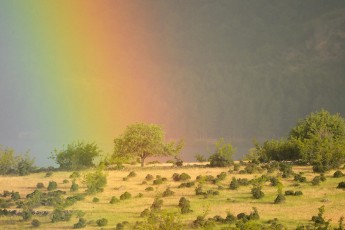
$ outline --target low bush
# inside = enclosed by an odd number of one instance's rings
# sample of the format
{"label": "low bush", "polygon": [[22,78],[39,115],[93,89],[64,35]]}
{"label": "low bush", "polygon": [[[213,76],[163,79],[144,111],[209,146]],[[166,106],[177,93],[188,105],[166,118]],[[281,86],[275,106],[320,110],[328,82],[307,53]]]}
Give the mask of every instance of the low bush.
{"label": "low bush", "polygon": [[57,183],[54,181],[50,181],[47,188],[49,192],[50,191],[57,189]]}
{"label": "low bush", "polygon": [[161,208],[163,204],[163,200],[159,198],[155,198],[150,208],[152,212],[153,211],[157,211],[161,210]]}
{"label": "low bush", "polygon": [[339,178],[345,176],[345,175],[342,171],[338,170],[333,174],[334,179],[335,178]]}
{"label": "low bush", "polygon": [[258,199],[262,198],[264,195],[264,193],[262,191],[262,187],[260,186],[255,186],[251,189],[251,193],[253,197],[253,198]]}
{"label": "low bush", "polygon": [[54,210],[52,214],[52,218],[51,220],[53,223],[61,221],[69,221],[72,215],[72,213],[68,211],[60,209],[54,209]]}
{"label": "low bush", "polygon": [[234,177],[233,177],[229,187],[231,190],[235,190],[239,188],[239,184],[238,180]]}
{"label": "low bush", "polygon": [[274,202],[274,204],[277,204],[285,202],[286,199],[284,195],[282,194],[278,194]]}
{"label": "low bush", "polygon": [[112,196],[110,202],[108,203],[113,204],[120,202],[119,201],[119,199],[114,196]]}
{"label": "low bush", "polygon": [[171,189],[170,191],[170,188],[168,188],[163,192],[162,196],[165,197],[174,195],[174,193]]}
{"label": "low bush", "polygon": [[285,190],[285,195],[288,196],[294,196],[295,194],[295,192],[291,190],[287,190],[286,192]]}
{"label": "low bush", "polygon": [[135,197],[140,198],[144,197],[143,196],[143,194],[141,193],[137,193],[139,194]]}
{"label": "low bush", "polygon": [[311,183],[313,183],[311,184],[315,186],[320,184],[321,180],[320,176],[316,176],[312,179]]}
{"label": "low bush", "polygon": [[301,172],[300,174],[296,174],[294,177],[294,180],[302,183],[307,181],[306,177],[302,176]]}
{"label": "low bush", "polygon": [[96,224],[100,227],[107,226],[108,222],[109,221],[105,218],[100,218],[102,219],[98,219],[96,222]]}
{"label": "low bush", "polygon": [[145,217],[149,216],[150,212],[150,210],[146,208],[147,209],[145,209],[141,212],[140,217]]}
{"label": "low bush", "polygon": [[340,188],[345,189],[345,181],[341,182],[340,182],[337,187],[338,188]]}
{"label": "low bush", "polygon": [[178,187],[179,188],[183,188],[188,187],[186,188],[193,187],[195,184],[195,182],[183,182],[185,183],[181,183]]}
{"label": "low bush", "polygon": [[147,191],[154,191],[154,188],[152,187],[148,187],[144,190]]}
{"label": "low bush", "polygon": [[15,201],[19,200],[20,199],[20,195],[19,192],[12,192],[11,197],[12,200]]}
{"label": "low bush", "polygon": [[131,198],[133,196],[128,192],[127,191],[120,196],[120,200],[126,200]]}
{"label": "low bush", "polygon": [[80,173],[76,171],[75,171],[68,177],[71,179],[76,179],[80,177]]}
{"label": "low bush", "polygon": [[299,196],[303,195],[303,192],[301,191],[295,191],[294,196]]}
{"label": "low bush", "polygon": [[79,188],[79,185],[75,183],[74,179],[72,182],[71,188],[70,186],[70,191],[73,192],[77,192]]}
{"label": "low bush", "polygon": [[94,197],[92,201],[92,202],[97,203],[101,200],[98,199],[100,198]]}
{"label": "low bush", "polygon": [[147,174],[145,178],[146,180],[150,181],[154,179],[154,176],[150,174]]}
{"label": "low bush", "polygon": [[41,223],[39,220],[35,219],[33,221],[32,219],[31,225],[35,228],[40,227]]}
{"label": "low bush", "polygon": [[82,228],[86,227],[86,220],[83,218],[79,218],[79,221],[75,224],[74,224],[73,228],[75,229]]}
{"label": "low bush", "polygon": [[237,180],[240,186],[248,186],[251,182],[246,178],[238,178]]}
{"label": "low bush", "polygon": [[163,183],[163,182],[162,178],[158,178],[154,180],[153,183],[154,185],[158,185]]}
{"label": "low bush", "polygon": [[128,175],[127,177],[135,177],[137,174],[133,171],[131,171]]}
{"label": "low bush", "polygon": [[272,177],[271,176],[270,181],[271,186],[277,186],[279,182],[279,179],[276,177]]}
{"label": "low bush", "polygon": [[69,180],[65,179],[63,180],[63,184],[65,184],[69,183]]}
{"label": "low bush", "polygon": [[45,175],[45,177],[51,177],[53,174],[53,172],[47,172]]}
{"label": "low bush", "polygon": [[44,184],[40,182],[38,183],[37,183],[36,187],[37,189],[41,189],[44,188]]}

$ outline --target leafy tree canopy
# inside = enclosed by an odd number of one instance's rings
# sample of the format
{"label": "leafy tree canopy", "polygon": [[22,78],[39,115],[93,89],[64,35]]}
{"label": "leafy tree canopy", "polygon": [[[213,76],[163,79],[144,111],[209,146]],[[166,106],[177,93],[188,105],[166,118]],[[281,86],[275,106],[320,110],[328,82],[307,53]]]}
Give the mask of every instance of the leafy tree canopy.
{"label": "leafy tree canopy", "polygon": [[60,150],[55,149],[51,157],[58,164],[59,164],[61,169],[74,170],[93,167],[94,166],[94,159],[99,156],[101,151],[95,143],[90,143],[79,142],[75,143],[68,144],[66,149]]}
{"label": "leafy tree canopy", "polygon": [[231,144],[229,144],[225,143],[223,139],[221,139],[216,142],[216,149],[215,153],[211,155],[209,159],[211,168],[212,167],[224,167],[228,166],[233,163],[233,161],[232,157],[235,151]]}
{"label": "leafy tree canopy", "polygon": [[179,154],[183,146],[182,140],[177,143],[173,142],[165,143],[164,142],[165,135],[163,130],[159,125],[152,124],[136,123],[138,124],[129,125],[125,130],[124,134],[114,140],[114,153],[111,160],[115,161],[119,159],[123,159],[140,158],[142,168],[144,166],[144,162],[147,157],[160,156],[175,156]]}
{"label": "leafy tree canopy", "polygon": [[27,175],[34,170],[34,159],[30,159],[28,152],[25,155],[21,154],[16,156],[14,150],[10,148],[4,148],[0,145],[0,175],[12,174]]}

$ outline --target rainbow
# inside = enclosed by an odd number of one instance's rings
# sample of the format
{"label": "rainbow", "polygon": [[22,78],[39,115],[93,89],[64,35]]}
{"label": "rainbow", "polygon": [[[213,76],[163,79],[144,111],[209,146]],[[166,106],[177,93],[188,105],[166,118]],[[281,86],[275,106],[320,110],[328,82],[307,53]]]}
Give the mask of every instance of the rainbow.
{"label": "rainbow", "polygon": [[159,37],[153,36],[151,32],[160,28],[160,21],[150,16],[151,8],[146,1],[68,0],[48,1],[44,0],[12,1],[1,1],[1,18],[6,31],[2,31],[2,45],[8,54],[7,72],[16,86],[16,90],[26,96],[19,102],[27,109],[25,116],[43,141],[51,143],[52,149],[75,140],[95,141],[107,152],[111,152],[114,138],[121,133],[127,125],[136,122],[160,123],[168,133],[176,130],[176,122],[169,120],[165,115],[173,116],[169,110],[170,105],[163,99],[167,96],[164,81],[160,78],[163,74],[159,67],[164,60],[164,53],[155,45]]}

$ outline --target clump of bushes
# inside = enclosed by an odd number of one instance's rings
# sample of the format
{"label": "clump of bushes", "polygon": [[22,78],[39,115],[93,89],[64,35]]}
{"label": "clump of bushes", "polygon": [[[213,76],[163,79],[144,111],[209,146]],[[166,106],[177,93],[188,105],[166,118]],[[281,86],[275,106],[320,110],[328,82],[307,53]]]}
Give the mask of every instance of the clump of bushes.
{"label": "clump of bushes", "polygon": [[100,218],[102,219],[98,219],[96,222],[96,224],[100,227],[106,226],[108,224],[108,220],[105,218]]}
{"label": "clump of bushes", "polygon": [[50,191],[57,189],[57,183],[54,181],[50,181],[47,188],[49,192]]}
{"label": "clump of bushes", "polygon": [[39,227],[41,224],[41,222],[39,220],[35,219],[33,221],[32,219],[31,225],[35,228]]}
{"label": "clump of bushes", "polygon": [[37,189],[41,189],[44,188],[44,184],[40,182],[38,183],[37,183],[36,187]]}
{"label": "clump of bushes", "polygon": [[108,203],[112,204],[120,202],[119,201],[119,199],[114,196],[112,196],[110,202]]}
{"label": "clump of bushes", "polygon": [[68,211],[60,209],[54,209],[53,213],[52,214],[52,219],[51,219],[53,223],[61,221],[69,221],[72,215],[72,213]]}
{"label": "clump of bushes", "polygon": [[239,184],[238,180],[234,177],[232,179],[229,187],[231,190],[235,190],[239,188]]}
{"label": "clump of bushes", "polygon": [[131,198],[133,196],[128,192],[127,191],[120,196],[120,200],[126,200]]}
{"label": "clump of bushes", "polygon": [[178,188],[182,188],[187,187],[187,188],[192,187],[195,185],[195,182],[183,182],[185,183],[181,183],[178,187]]}
{"label": "clump of bushes", "polygon": [[174,181],[185,181],[191,179],[190,175],[186,174],[188,173],[177,174],[179,173],[174,173],[172,177]]}
{"label": "clump of bushes", "polygon": [[161,210],[161,208],[163,204],[163,200],[157,197],[158,198],[155,198],[150,208],[152,212],[153,211],[157,211]]}
{"label": "clump of bushes", "polygon": [[294,177],[294,180],[302,183],[307,181],[306,177],[302,176],[304,174],[300,173],[298,175],[297,173]]}
{"label": "clump of bushes", "polygon": [[168,188],[163,192],[162,196],[165,197],[174,195],[174,193],[171,189],[170,191],[170,188]]}
{"label": "clump of bushes", "polygon": [[344,172],[343,174],[342,171],[338,170],[337,170],[333,175],[334,178],[339,178],[345,176]]}
{"label": "clump of bushes", "polygon": [[196,181],[202,183],[208,182],[212,182],[213,183],[215,179],[214,176],[210,175],[200,175],[196,177]]}

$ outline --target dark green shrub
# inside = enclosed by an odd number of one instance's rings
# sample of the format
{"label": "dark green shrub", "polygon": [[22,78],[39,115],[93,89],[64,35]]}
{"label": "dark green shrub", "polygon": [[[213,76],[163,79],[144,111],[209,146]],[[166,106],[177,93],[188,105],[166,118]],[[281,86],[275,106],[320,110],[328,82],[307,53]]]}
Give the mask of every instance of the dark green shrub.
{"label": "dark green shrub", "polygon": [[86,220],[83,218],[79,218],[79,221],[75,224],[74,224],[73,228],[75,229],[82,228],[86,227]]}
{"label": "dark green shrub", "polygon": [[337,187],[338,188],[340,188],[345,189],[345,182],[343,181],[344,182],[340,182]]}
{"label": "dark green shrub", "polygon": [[45,175],[45,177],[51,177],[53,174],[53,172],[47,172]]}
{"label": "dark green shrub", "polygon": [[301,172],[300,174],[296,174],[294,177],[294,180],[302,183],[307,181],[306,178],[307,177],[302,176]]}
{"label": "dark green shrub", "polygon": [[152,187],[148,187],[144,190],[149,191],[154,191],[154,188]]}
{"label": "dark green shrub", "polygon": [[32,219],[31,225],[35,228],[39,227],[41,224],[41,222],[39,220],[35,219],[33,221]]}
{"label": "dark green shrub", "polygon": [[119,199],[114,196],[112,196],[110,202],[108,203],[112,204],[120,202],[119,201]]}
{"label": "dark green shrub", "polygon": [[69,183],[69,180],[65,179],[63,180],[63,184],[65,184]]}
{"label": "dark green shrub", "polygon": [[271,177],[270,180],[271,186],[277,186],[279,182],[279,179],[275,177]]}
{"label": "dark green shrub", "polygon": [[100,227],[106,226],[108,224],[108,220],[105,218],[101,218],[103,219],[98,219],[96,222],[96,224]]}
{"label": "dark green shrub", "polygon": [[294,191],[290,190],[286,190],[288,191],[285,191],[285,195],[287,196],[291,196],[295,195]]}
{"label": "dark green shrub", "polygon": [[155,198],[150,208],[152,212],[153,211],[157,211],[161,210],[161,208],[163,204],[163,200],[159,198]]}
{"label": "dark green shrub", "polygon": [[165,197],[174,195],[174,193],[171,189],[170,191],[170,188],[168,188],[163,192],[162,196]]}
{"label": "dark green shrub", "polygon": [[231,213],[227,213],[227,215],[225,219],[225,223],[230,224],[234,223],[236,221],[236,217],[232,214]]}
{"label": "dark green shrub", "polygon": [[179,188],[189,187],[187,188],[192,187],[195,185],[195,182],[184,182],[186,183],[182,183],[177,187]]}
{"label": "dark green shrub", "polygon": [[286,199],[284,195],[282,194],[278,194],[274,202],[276,204],[282,203],[285,202]]}
{"label": "dark green shrub", "polygon": [[292,169],[292,165],[291,165],[287,163],[281,162],[279,165],[279,169],[282,173],[282,177],[284,178],[287,178],[291,177],[294,173]]}
{"label": "dark green shrub", "polygon": [[232,164],[233,162],[232,156],[235,151],[231,144],[228,144],[223,141],[225,140],[218,140],[216,144],[216,150],[214,154],[212,154],[209,158],[211,168],[212,167],[226,167]]}
{"label": "dark green shrub", "polygon": [[92,202],[97,203],[101,200],[98,199],[100,198],[94,197],[92,201]]}
{"label": "dark green shrub", "polygon": [[217,174],[217,178],[220,180],[225,180],[227,176],[227,173],[225,172],[221,172],[218,176]]}
{"label": "dark green shrub", "polygon": [[254,186],[251,191],[252,195],[255,199],[259,199],[263,197],[264,195],[264,193],[262,191],[262,187],[260,186]]}
{"label": "dark green shrub", "polygon": [[36,187],[37,189],[41,189],[44,188],[44,184],[42,183],[37,183]]}
{"label": "dark green shrub", "polygon": [[20,195],[19,192],[12,192],[11,197],[12,200],[15,201],[19,200],[20,199]]}
{"label": "dark green shrub", "polygon": [[47,188],[49,192],[50,191],[57,189],[57,183],[54,181],[50,181]]}
{"label": "dark green shrub", "polygon": [[342,171],[338,170],[337,170],[333,175],[334,178],[339,178],[345,176],[344,172],[343,174]]}
{"label": "dark green shrub", "polygon": [[238,164],[234,164],[234,168],[233,169],[234,171],[238,171],[240,169],[240,165]]}
{"label": "dark green shrub", "polygon": [[149,181],[150,181],[154,179],[154,176],[150,174],[146,174],[148,175],[144,178]]}
{"label": "dark green shrub", "polygon": [[299,196],[303,195],[303,192],[301,191],[295,191],[294,196]]}
{"label": "dark green shrub", "polygon": [[233,177],[229,187],[230,187],[231,190],[235,190],[239,188],[239,184],[236,178],[234,177]]}
{"label": "dark green shrub", "polygon": [[72,215],[72,213],[71,212],[60,209],[54,209],[53,213],[52,214],[52,221],[53,223],[61,221],[69,221]]}
{"label": "dark green shrub", "polygon": [[147,183],[147,181],[143,181],[142,184],[142,185],[146,185]]}
{"label": "dark green shrub", "polygon": [[143,196],[143,194],[141,193],[137,193],[139,194],[135,197],[140,198],[144,197]]}
{"label": "dark green shrub", "polygon": [[24,221],[26,221],[32,219],[33,214],[33,210],[28,208],[24,208],[21,214],[22,217]]}
{"label": "dark green shrub", "polygon": [[242,186],[246,186],[250,184],[250,181],[246,178],[241,178],[237,179],[239,185]]}
{"label": "dark green shrub", "polygon": [[187,173],[183,173],[179,176],[179,180],[181,181],[185,181],[191,179],[190,175],[187,174]]}
{"label": "dark green shrub", "polygon": [[117,223],[116,228],[115,230],[123,230],[124,228],[124,224],[122,223]]}
{"label": "dark green shrub", "polygon": [[315,176],[312,180],[311,182],[313,186],[314,185],[315,187],[315,185],[319,185],[321,181],[321,180],[320,176]]}
{"label": "dark green shrub", "polygon": [[183,160],[179,158],[175,157],[175,160],[174,165],[178,167],[182,167],[183,165]]}
{"label": "dark green shrub", "polygon": [[128,192],[127,191],[120,196],[120,200],[126,200],[131,198],[133,196]]}
{"label": "dark green shrub", "polygon": [[320,179],[322,182],[326,181],[326,177],[325,177],[324,173],[321,173],[320,175]]}
{"label": "dark green shrub", "polygon": [[158,178],[154,180],[153,183],[154,185],[158,185],[163,183],[163,182],[162,178]]}
{"label": "dark green shrub", "polygon": [[198,195],[203,195],[204,193],[202,189],[202,186],[199,184],[195,189],[195,194]]}
{"label": "dark green shrub", "polygon": [[107,183],[107,179],[105,174],[100,170],[98,170],[92,173],[88,173],[85,177],[85,183],[87,187],[87,193],[90,194],[96,193],[99,192],[103,192],[103,188],[105,187]]}

